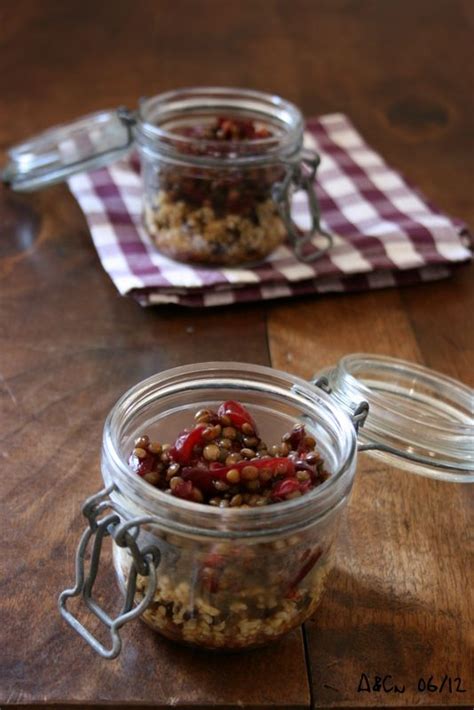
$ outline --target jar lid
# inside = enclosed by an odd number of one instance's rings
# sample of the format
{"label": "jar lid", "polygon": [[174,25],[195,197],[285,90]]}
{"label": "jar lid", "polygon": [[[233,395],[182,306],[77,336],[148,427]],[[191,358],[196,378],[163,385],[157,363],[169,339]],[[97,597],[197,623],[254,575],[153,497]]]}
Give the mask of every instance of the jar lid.
{"label": "jar lid", "polygon": [[351,414],[362,399],[369,403],[369,413],[363,427],[359,431],[360,450],[369,451],[371,455],[399,468],[440,480],[458,482],[474,482],[474,390],[461,382],[423,366],[394,358],[369,354],[351,354],[341,359],[337,364],[318,373],[314,381],[324,382],[340,406]]}
{"label": "jar lid", "polygon": [[1,173],[1,179],[17,191],[27,191],[57,183],[74,174],[88,170],[95,169],[111,163],[126,153],[132,144],[131,126],[124,118],[124,110],[118,109],[97,112],[80,118],[69,124],[58,125],[9,149],[8,153],[9,161]]}

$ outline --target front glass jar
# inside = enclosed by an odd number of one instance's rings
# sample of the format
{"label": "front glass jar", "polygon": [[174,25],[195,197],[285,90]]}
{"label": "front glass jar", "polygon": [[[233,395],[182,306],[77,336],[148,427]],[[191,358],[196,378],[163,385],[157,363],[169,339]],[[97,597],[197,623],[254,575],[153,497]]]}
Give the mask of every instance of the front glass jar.
{"label": "front glass jar", "polygon": [[[349,499],[355,468],[356,432],[349,416],[335,406],[330,397],[307,382],[269,368],[236,364],[212,363],[178,368],[150,378],[129,391],[115,406],[105,424],[101,472],[110,497],[99,505],[112,507],[123,525],[131,524],[139,550],[155,550],[156,583],[150,593],[150,576],[137,574],[135,603],[147,602],[141,618],[151,627],[171,639],[211,649],[239,649],[261,645],[276,639],[304,622],[317,608],[331,564],[334,541],[342,513]],[[212,408],[228,398],[241,402],[257,420],[261,436],[272,442],[301,422],[316,440],[330,477],[321,485],[300,498],[257,508],[218,508],[177,498],[157,489],[132,472],[127,462],[134,440],[146,431],[153,440],[170,441],[191,421],[197,409]],[[126,595],[130,593],[130,577],[135,575],[135,551],[121,541],[114,543],[114,563],[119,582]]]}
{"label": "front glass jar", "polygon": [[[61,615],[104,657],[113,658],[121,651],[120,626],[139,615],[150,627],[171,639],[209,649],[242,649],[268,643],[303,623],[317,608],[332,561],[333,548],[341,516],[350,497],[358,450],[374,452],[377,457],[415,473],[445,481],[466,482],[474,481],[474,425],[472,405],[474,393],[468,386],[416,364],[377,355],[353,354],[308,382],[271,368],[235,363],[204,363],[169,370],[136,385],[119,400],[107,418],[103,435],[102,472],[105,489],[87,501],[82,509],[89,522],[79,545],[76,561],[76,587],[61,593],[60,602]],[[150,484],[131,469],[128,460],[137,439],[147,433],[152,441],[171,442],[192,420],[197,410],[216,410],[221,401],[240,401],[257,423],[262,440],[276,442],[296,424],[303,424],[307,433],[315,440],[327,474],[320,485],[291,500],[258,507],[217,507],[179,498]],[[103,538],[113,537],[113,560],[124,601],[122,613],[112,620],[94,599],[93,592]],[[80,595],[88,609],[109,628],[113,644],[105,649],[65,606],[69,598]],[[85,574],[84,561],[92,545],[89,573]]]}
{"label": "front glass jar", "polygon": [[[142,618],[156,630],[170,638],[209,648],[235,649],[258,645],[277,638],[300,624],[314,612],[320,599],[331,560],[331,553],[340,515],[348,499],[354,472],[355,432],[348,417],[337,415],[334,406],[307,384],[267,369],[253,366],[244,369],[218,364],[202,368],[184,367],[145,381],[121,400],[108,418],[105,429],[102,467],[105,484],[117,487],[111,496],[124,519],[149,515],[154,519],[142,527],[139,545],[156,545],[160,551],[156,592]],[[125,462],[135,439],[145,430],[156,440],[169,441],[191,420],[196,409],[216,408],[220,401],[234,398],[247,407],[257,421],[263,438],[274,440],[300,422],[314,435],[332,476],[326,483],[302,499],[254,509],[221,509],[182,500],[161,492],[130,472]],[[122,588],[126,588],[133,558],[127,549],[114,545],[114,563]],[[147,586],[147,579],[139,576],[137,582],[137,598],[141,599]]]}

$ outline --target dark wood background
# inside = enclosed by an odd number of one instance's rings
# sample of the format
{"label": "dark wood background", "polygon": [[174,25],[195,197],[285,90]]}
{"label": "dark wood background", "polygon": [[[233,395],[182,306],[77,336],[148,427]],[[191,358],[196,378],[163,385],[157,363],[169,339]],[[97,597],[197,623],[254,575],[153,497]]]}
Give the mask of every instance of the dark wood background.
{"label": "dark wood background", "polygon": [[[99,456],[102,423],[114,400],[133,383],[167,367],[214,358],[269,364],[306,377],[348,352],[363,350],[410,358],[473,384],[473,267],[462,267],[450,281],[367,294],[310,298],[203,311],[163,308],[146,310],[119,296],[98,262],[82,213],[64,185],[27,196],[0,189],[0,265],[1,547],[0,706],[87,707],[101,706],[257,708],[465,706],[474,703],[472,668],[472,557],[469,546],[473,498],[465,486],[438,483],[391,469],[368,458],[363,462],[340,537],[336,567],[316,618],[273,647],[241,655],[220,656],[181,648],[157,637],[139,622],[124,630],[125,650],[116,662],[102,661],[61,621],[55,605],[58,592],[72,581],[74,549],[83,523],[79,510],[82,499],[100,487]],[[472,59],[474,4],[471,0],[209,0],[203,1],[3,0],[0,4],[0,150],[40,130],[91,111],[123,104],[134,107],[139,97],[186,85],[236,85],[276,92],[297,103],[307,115],[345,111],[372,145],[447,211],[474,223]],[[388,675],[407,687],[404,694],[357,693],[361,673]],[[461,677],[466,693],[418,693],[417,679],[447,675]]]}

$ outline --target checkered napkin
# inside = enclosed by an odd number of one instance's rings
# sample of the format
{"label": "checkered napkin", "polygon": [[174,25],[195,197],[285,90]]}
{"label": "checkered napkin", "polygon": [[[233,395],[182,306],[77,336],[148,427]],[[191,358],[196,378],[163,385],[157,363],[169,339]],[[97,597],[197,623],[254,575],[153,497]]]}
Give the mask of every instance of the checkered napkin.
{"label": "checkered napkin", "polygon": [[[334,246],[325,256],[311,264],[298,262],[289,246],[282,245],[259,266],[250,268],[208,268],[188,265],[171,260],[157,251],[142,225],[141,185],[138,162],[133,155],[116,163],[112,166],[69,178],[69,186],[83,210],[102,264],[121,294],[130,294],[143,305],[175,303],[187,306],[211,306],[305,294],[371,289],[443,278],[451,273],[452,265],[470,259],[469,236],[466,225],[441,213],[413,188],[365,143],[346,116],[335,114],[308,120],[304,146],[317,150],[323,156],[316,183],[323,219],[323,226],[334,235]],[[300,228],[307,229],[311,222],[304,195],[296,192],[292,205],[293,218]]]}

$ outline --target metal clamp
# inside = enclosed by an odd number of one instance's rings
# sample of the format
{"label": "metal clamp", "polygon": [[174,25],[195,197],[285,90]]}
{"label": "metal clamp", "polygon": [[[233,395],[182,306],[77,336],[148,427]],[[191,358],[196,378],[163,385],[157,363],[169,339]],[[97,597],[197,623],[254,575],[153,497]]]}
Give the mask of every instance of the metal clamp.
{"label": "metal clamp", "polygon": [[[360,428],[363,427],[369,412],[369,405],[367,401],[363,400],[356,405],[353,405],[353,409],[349,415],[355,429],[356,433],[358,433]],[[332,390],[329,384],[329,380],[326,376],[322,376],[317,379],[312,381],[312,384],[322,390],[327,394],[332,394]],[[362,450],[359,446],[359,451]]]}
{"label": "metal clamp", "polygon": [[[75,586],[62,592],[59,598],[59,609],[62,616],[77,633],[101,656],[108,659],[116,658],[121,650],[122,642],[118,630],[127,622],[141,615],[153,599],[156,587],[156,569],[160,560],[160,551],[156,546],[150,545],[140,549],[136,541],[142,524],[153,521],[148,517],[136,518],[126,522],[122,522],[117,512],[109,512],[99,519],[99,516],[107,510],[114,510],[113,502],[107,497],[114,489],[113,484],[86,500],[82,508],[83,515],[88,519],[88,525],[81,537],[77,550],[75,563],[76,575]],[[92,594],[99,567],[100,557],[103,541],[108,536],[112,537],[118,546],[128,548],[132,556],[132,562],[123,605],[119,614],[113,619],[99,605],[94,599]],[[111,648],[107,648],[89,631],[85,628],[67,607],[68,599],[81,595],[85,606],[109,629],[112,642]],[[148,578],[147,588],[143,598],[137,606],[133,607],[136,588],[137,574]],[[85,571],[85,558],[91,541],[93,539],[88,572]]]}
{"label": "metal clamp", "polygon": [[[333,245],[333,236],[322,228],[319,203],[315,190],[315,177],[320,161],[320,156],[312,151],[304,151],[302,160],[297,164],[291,166],[282,182],[275,184],[272,190],[272,197],[277,206],[281,218],[284,223],[293,246],[295,254],[299,260],[306,263],[315,261],[323,256]],[[311,229],[305,233],[300,230],[294,222],[291,215],[290,190],[293,186],[306,192],[312,221]],[[326,241],[326,246],[317,249],[312,242],[315,236],[322,236]],[[309,244],[314,249],[309,253],[304,253],[305,249]]]}

